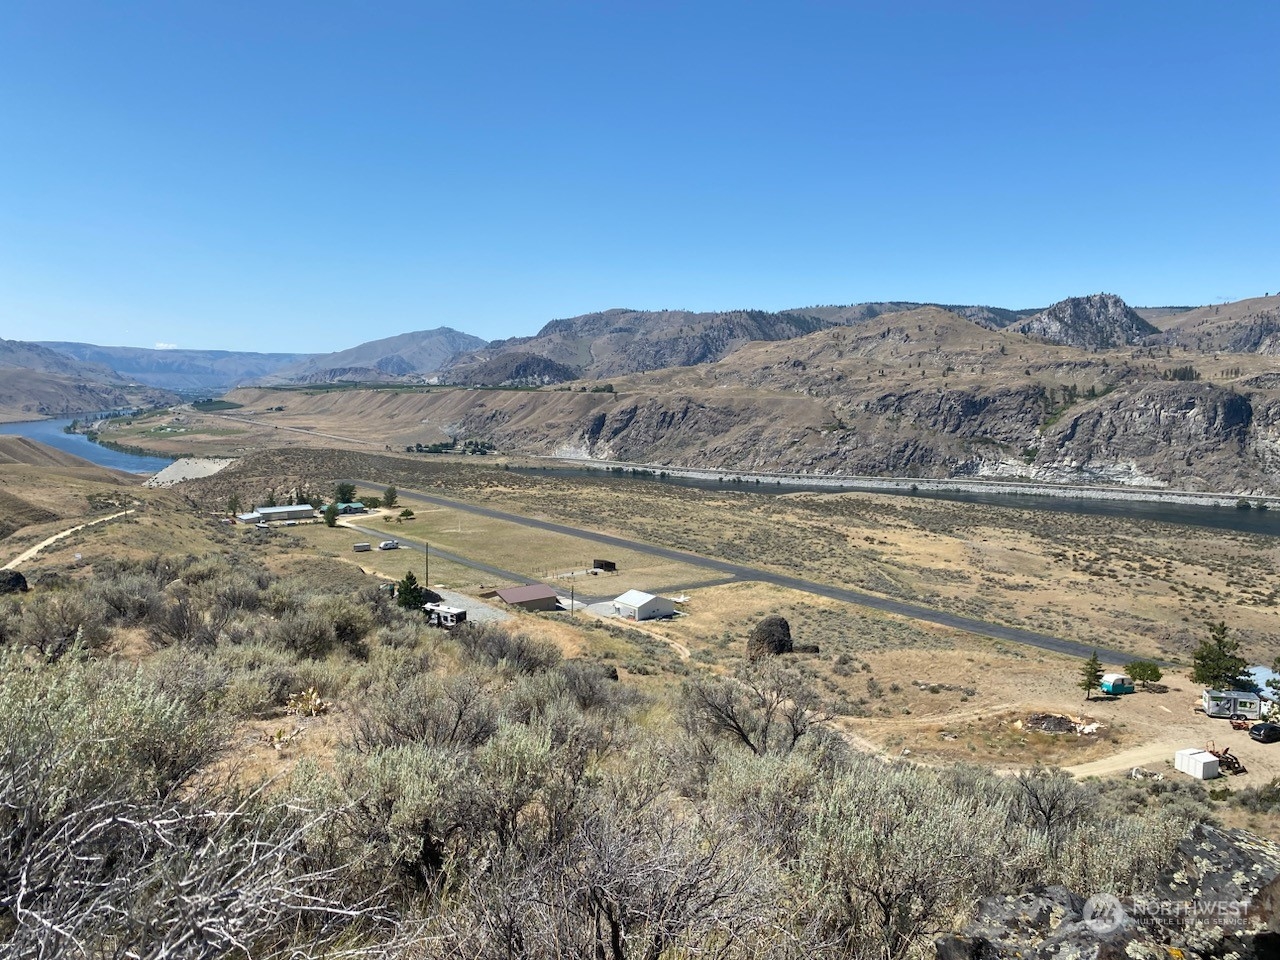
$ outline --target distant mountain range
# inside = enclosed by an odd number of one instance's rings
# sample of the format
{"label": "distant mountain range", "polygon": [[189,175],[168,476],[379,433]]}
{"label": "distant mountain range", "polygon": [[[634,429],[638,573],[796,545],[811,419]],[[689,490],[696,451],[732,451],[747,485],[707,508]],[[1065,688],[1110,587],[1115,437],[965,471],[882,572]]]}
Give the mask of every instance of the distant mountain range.
{"label": "distant mountain range", "polygon": [[[1193,338],[1231,339],[1280,306],[1280,297],[1215,312],[1165,308],[1149,321],[1110,294],[1066,300],[1046,310],[1002,318],[990,311],[971,317],[937,307],[864,311],[841,307],[773,314],[654,315],[613,310],[549,325],[536,337],[490,345],[452,370],[496,368],[495,377],[539,376],[530,357],[576,358],[578,371],[618,371],[606,380],[585,379],[528,391],[491,390],[298,392],[282,408],[277,390],[238,389],[230,398],[283,426],[322,423],[374,424],[379,442],[413,448],[456,439],[486,440],[502,452],[735,470],[935,477],[986,477],[1230,491],[1237,495],[1280,494],[1280,363],[1264,352],[1195,352]],[[629,344],[639,358],[709,359],[657,368],[625,357]],[[750,328],[755,338],[736,345],[732,332]],[[1011,321],[993,329],[993,318]]]}
{"label": "distant mountain range", "polygon": [[[713,312],[610,310],[549,322],[536,335],[488,343],[447,328],[403,334],[328,354],[293,358],[255,378],[271,387],[336,381],[539,388],[534,390],[299,391],[282,404],[278,389],[240,387],[230,396],[260,416],[305,429],[328,418],[369,427],[383,444],[413,447],[461,437],[488,440],[501,451],[759,471],[1025,478],[1064,482],[1160,485],[1253,493],[1280,493],[1280,296],[1202,307],[1131,308],[1115,294],[1096,294],[1066,299],[1043,310],[884,302],[770,312],[747,310]],[[0,413],[15,419],[112,406],[143,389],[118,372],[33,344],[3,340],[0,344]],[[172,375],[167,351],[114,354],[132,360],[131,374]],[[271,355],[218,355],[224,371],[256,373],[279,360]],[[197,367],[210,357],[174,357]]]}
{"label": "distant mountain range", "polygon": [[10,421],[74,415],[80,413],[160,404],[177,400],[175,394],[128,380],[107,366],[81,361],[36,343],[0,339],[0,420]]}
{"label": "distant mountain range", "polygon": [[444,326],[432,330],[413,332],[369,342],[330,354],[310,357],[278,369],[260,380],[267,384],[327,382],[338,380],[388,381],[431,374],[444,368],[459,355],[484,348],[488,342]]}
{"label": "distant mountain range", "polygon": [[[238,385],[278,385],[347,382],[430,382],[477,386],[540,386],[580,379],[597,380],[631,373],[716,362],[751,342],[788,340],[833,327],[855,326],[879,317],[936,306],[990,329],[1016,328],[1030,337],[1091,349],[1112,347],[1161,334],[1141,313],[1160,319],[1168,327],[1193,308],[1154,308],[1137,313],[1112,294],[1066,299],[1045,310],[1015,310],[990,306],[924,304],[904,301],[814,306],[776,312],[737,310],[717,312],[610,310],[550,321],[536,335],[489,342],[445,326],[371,341],[328,354],[295,354],[179,349],[167,350],[46,341],[34,345],[99,368],[99,377],[178,391],[218,394]],[[1262,310],[1238,331],[1215,318],[1210,335],[1219,348],[1255,340],[1259,349],[1280,349],[1280,319]],[[1190,333],[1184,331],[1171,335],[1181,344]],[[1209,330],[1195,334],[1204,342]]]}
{"label": "distant mountain range", "polygon": [[309,354],[269,353],[184,349],[156,349],[119,346],[99,346],[85,343],[42,341],[38,345],[81,362],[112,370],[121,379],[180,392],[221,393],[241,383],[256,381],[283,367],[303,362],[313,356]]}

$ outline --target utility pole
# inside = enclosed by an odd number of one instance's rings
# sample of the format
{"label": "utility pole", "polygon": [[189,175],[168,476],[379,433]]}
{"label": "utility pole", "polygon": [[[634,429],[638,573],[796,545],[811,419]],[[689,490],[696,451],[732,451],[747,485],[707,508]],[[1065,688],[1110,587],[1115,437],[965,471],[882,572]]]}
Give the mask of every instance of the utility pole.
{"label": "utility pole", "polygon": [[424,589],[430,589],[429,562],[429,543],[424,539]]}
{"label": "utility pole", "polygon": [[571,617],[573,617],[575,612],[574,589],[574,585],[571,581],[571,598],[570,609]]}

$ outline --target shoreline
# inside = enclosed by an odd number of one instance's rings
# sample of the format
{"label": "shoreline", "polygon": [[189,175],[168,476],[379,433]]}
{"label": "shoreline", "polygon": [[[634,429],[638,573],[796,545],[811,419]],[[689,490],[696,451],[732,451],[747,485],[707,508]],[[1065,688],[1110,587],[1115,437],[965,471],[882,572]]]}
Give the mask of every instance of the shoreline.
{"label": "shoreline", "polygon": [[1261,504],[1269,508],[1280,508],[1280,497],[1199,491],[1182,491],[1091,485],[1074,485],[978,479],[892,478],[874,476],[735,471],[553,456],[526,458],[537,461],[548,461],[581,469],[657,475],[723,483],[798,485],[810,487],[829,487],[833,491],[867,492],[906,495],[919,492],[985,493],[1086,500],[1145,502],[1237,509],[1241,500],[1249,503],[1252,510]]}

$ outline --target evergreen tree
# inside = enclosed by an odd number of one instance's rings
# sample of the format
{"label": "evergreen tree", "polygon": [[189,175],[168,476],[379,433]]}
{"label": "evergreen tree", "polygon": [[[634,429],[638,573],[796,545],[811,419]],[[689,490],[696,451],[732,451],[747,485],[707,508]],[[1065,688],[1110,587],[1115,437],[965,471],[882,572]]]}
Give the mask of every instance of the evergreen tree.
{"label": "evergreen tree", "polygon": [[1210,637],[1201,643],[1193,655],[1192,680],[1211,689],[1223,690],[1244,689],[1250,684],[1247,677],[1248,663],[1239,653],[1239,641],[1228,639],[1226,623],[1209,624]]}
{"label": "evergreen tree", "polygon": [[1090,698],[1091,691],[1099,686],[1103,673],[1100,661],[1095,651],[1081,668],[1081,678],[1078,683],[1079,687],[1084,690],[1087,702]]}
{"label": "evergreen tree", "polygon": [[390,485],[386,489],[382,498],[382,503],[385,507],[390,508],[396,506],[398,497],[398,491],[394,485]]}
{"label": "evergreen tree", "polygon": [[408,571],[403,579],[396,584],[396,598],[398,606],[408,608],[419,608],[426,602],[423,589],[419,584],[413,571]]}
{"label": "evergreen tree", "polygon": [[338,507],[334,502],[325,507],[323,515],[326,526],[335,528],[338,515]]}
{"label": "evergreen tree", "polygon": [[335,502],[346,503],[354,502],[356,489],[354,483],[345,482],[336,484],[334,495]]}

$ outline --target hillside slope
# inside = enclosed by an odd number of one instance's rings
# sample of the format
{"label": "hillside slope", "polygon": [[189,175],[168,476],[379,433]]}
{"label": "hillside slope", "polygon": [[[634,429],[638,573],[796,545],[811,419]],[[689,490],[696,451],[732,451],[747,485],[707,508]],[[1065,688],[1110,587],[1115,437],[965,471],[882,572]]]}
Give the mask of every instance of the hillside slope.
{"label": "hillside slope", "polygon": [[79,519],[94,512],[99,503],[104,509],[114,509],[130,498],[125,489],[138,483],[137,478],[100,467],[80,458],[24,437],[0,435],[0,541],[28,527],[43,528],[58,521]]}
{"label": "hillside slope", "polygon": [[332,353],[312,356],[300,362],[280,368],[259,381],[269,384],[334,382],[340,380],[394,380],[402,378],[422,378],[446,367],[458,355],[485,347],[486,341],[444,326],[431,330],[412,332],[365,343]]}
{"label": "hillside slope", "polygon": [[154,349],[117,346],[100,346],[82,343],[46,341],[39,344],[63,355],[110,370],[130,381],[175,391],[221,393],[241,383],[259,379],[287,366],[307,361],[313,354],[269,353],[184,349]]}
{"label": "hillside slope", "polygon": [[1162,340],[1198,352],[1259,353],[1269,355],[1280,355],[1280,295],[1201,307],[1180,313],[1164,325]]}
{"label": "hillside slope", "polygon": [[92,412],[133,407],[144,407],[176,402],[177,396],[158,388],[130,385],[116,379],[108,383],[76,377],[16,367],[0,367],[0,422],[8,422],[70,416]]}
{"label": "hillside slope", "polygon": [[[1036,341],[1009,329],[993,330],[938,308],[887,314],[852,327],[832,327],[785,341],[748,343],[718,362],[612,377],[610,393],[569,385],[532,392],[449,390],[420,393],[378,391],[290,392],[286,411],[254,415],[281,426],[339,423],[343,434],[396,447],[463,437],[490,440],[502,451],[743,470],[937,477],[1018,477],[1061,482],[1134,484],[1256,493],[1280,491],[1280,385],[1266,386],[1276,364],[1266,357],[1245,357],[1229,370],[1204,370],[1201,380],[1170,379],[1187,361],[1183,354],[1144,347],[1094,351]],[[279,393],[238,390],[232,398],[262,412],[280,405]]]}
{"label": "hillside slope", "polygon": [[577,370],[584,379],[600,379],[630,373],[718,361],[749,342],[783,340],[813,332],[834,322],[803,314],[747,310],[707,313],[613,309],[549,322],[534,336],[493,342],[486,351],[467,359],[492,359],[507,351],[533,354]]}

